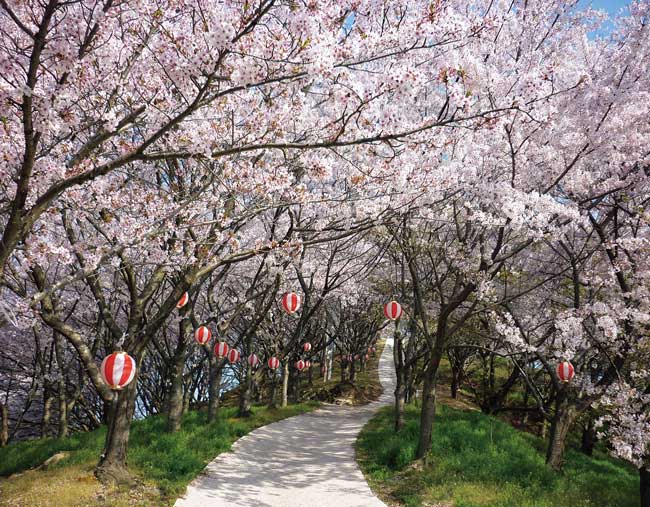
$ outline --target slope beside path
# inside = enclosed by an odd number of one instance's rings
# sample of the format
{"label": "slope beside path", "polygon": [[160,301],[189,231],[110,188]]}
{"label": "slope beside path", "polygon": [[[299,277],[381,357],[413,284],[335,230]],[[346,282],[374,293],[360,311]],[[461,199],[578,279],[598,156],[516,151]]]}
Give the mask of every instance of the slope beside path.
{"label": "slope beside path", "polygon": [[385,507],[384,503],[373,495],[355,461],[354,443],[360,430],[378,408],[391,402],[395,382],[392,358],[392,342],[388,341],[381,355],[378,368],[383,393],[377,401],[363,406],[346,406],[330,405],[313,412],[283,420],[258,429],[241,438],[233,445],[232,452],[222,453],[205,468],[201,475],[190,484],[185,496],[176,501],[175,507],[229,507],[233,506],[260,507]]}

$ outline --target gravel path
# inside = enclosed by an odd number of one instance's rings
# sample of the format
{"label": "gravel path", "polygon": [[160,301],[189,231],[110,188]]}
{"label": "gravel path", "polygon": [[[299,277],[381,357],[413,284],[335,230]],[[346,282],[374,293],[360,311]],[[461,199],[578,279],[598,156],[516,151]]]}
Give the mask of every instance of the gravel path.
{"label": "gravel path", "polygon": [[262,507],[378,507],[386,505],[373,495],[355,461],[353,445],[360,430],[378,408],[391,402],[394,388],[394,369],[392,359],[392,343],[388,342],[379,360],[379,374],[384,391],[379,400],[368,405],[357,407],[330,405],[310,413],[293,417],[259,428],[238,440],[233,446],[233,452],[222,453],[190,484],[185,496],[176,501],[175,507],[229,507],[233,506]]}

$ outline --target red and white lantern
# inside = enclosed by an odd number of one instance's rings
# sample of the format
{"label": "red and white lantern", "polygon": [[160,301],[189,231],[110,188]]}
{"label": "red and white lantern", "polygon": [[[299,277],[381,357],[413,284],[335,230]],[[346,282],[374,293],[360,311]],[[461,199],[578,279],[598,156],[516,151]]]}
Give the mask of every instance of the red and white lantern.
{"label": "red and white lantern", "polygon": [[280,364],[280,363],[279,359],[275,357],[270,357],[272,358],[269,358],[267,363],[269,368],[272,370],[274,370],[278,368]]}
{"label": "red and white lantern", "polygon": [[195,330],[195,340],[201,345],[207,344],[211,338],[211,332],[209,328],[205,326],[201,326]]}
{"label": "red and white lantern", "polygon": [[228,361],[231,363],[236,363],[240,358],[240,352],[236,349],[232,348],[228,353]]}
{"label": "red and white lantern", "polygon": [[402,314],[402,308],[400,304],[396,301],[393,300],[384,305],[384,313],[386,317],[390,320],[396,320],[400,318]]}
{"label": "red and white lantern", "polygon": [[249,355],[247,360],[249,365],[252,367],[254,367],[258,366],[259,362],[259,359],[257,355],[253,354],[252,354],[250,355]]}
{"label": "red and white lantern", "polygon": [[215,355],[219,358],[221,359],[227,356],[229,349],[229,345],[225,342],[218,342],[215,346],[214,351]]}
{"label": "red and white lantern", "polygon": [[307,342],[303,344],[303,351],[305,352],[309,352],[312,348],[311,343]]}
{"label": "red and white lantern", "polygon": [[282,299],[282,305],[285,311],[289,314],[294,314],[300,307],[301,301],[299,295],[293,292],[285,293]]}
{"label": "red and white lantern", "polygon": [[559,378],[563,383],[567,383],[571,381],[575,374],[574,366],[568,361],[563,361],[558,364],[557,369],[557,374]]}
{"label": "red and white lantern", "polygon": [[295,364],[295,366],[297,370],[302,371],[305,367],[305,361],[301,360],[298,360]]}
{"label": "red and white lantern", "polygon": [[136,369],[136,365],[135,361],[131,356],[124,352],[114,352],[105,358],[102,362],[100,369],[101,374],[105,382],[109,385],[111,389],[118,390],[122,389],[132,381],[135,375]]}
{"label": "red and white lantern", "polygon": [[176,306],[177,309],[181,309],[182,308],[189,302],[189,296],[188,292],[185,292],[177,303]]}
{"label": "red and white lantern", "polygon": [[312,361],[308,360],[306,361],[305,362],[305,368],[307,369],[311,368],[311,362]]}
{"label": "red and white lantern", "polygon": [[367,361],[369,358],[369,354],[365,354],[365,360]]}

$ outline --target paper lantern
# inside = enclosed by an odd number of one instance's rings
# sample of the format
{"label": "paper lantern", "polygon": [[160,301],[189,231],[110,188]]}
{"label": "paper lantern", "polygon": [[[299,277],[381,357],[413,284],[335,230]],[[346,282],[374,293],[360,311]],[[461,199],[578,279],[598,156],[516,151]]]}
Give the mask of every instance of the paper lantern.
{"label": "paper lantern", "polygon": [[311,362],[310,360],[306,360],[305,363],[305,368],[307,369],[311,368]]}
{"label": "paper lantern", "polygon": [[305,352],[309,352],[311,349],[312,348],[311,343],[307,342],[303,344],[303,351]]}
{"label": "paper lantern", "polygon": [[207,343],[211,338],[211,332],[209,328],[205,326],[201,326],[195,330],[195,339],[199,344],[203,345]]}
{"label": "paper lantern", "polygon": [[114,352],[106,357],[101,363],[100,372],[105,382],[113,389],[118,390],[123,388],[133,380],[136,370],[136,365],[135,361],[131,356],[124,352]]}
{"label": "paper lantern", "polygon": [[229,349],[229,345],[225,342],[218,342],[215,346],[214,351],[215,355],[219,358],[223,358],[227,356]]}
{"label": "paper lantern", "polygon": [[368,360],[369,358],[369,354],[365,354],[365,360]]}
{"label": "paper lantern", "polygon": [[252,355],[249,355],[247,360],[249,365],[252,367],[256,367],[259,363],[259,359],[257,355],[254,354],[250,354]]}
{"label": "paper lantern", "polygon": [[575,374],[574,366],[568,361],[563,361],[558,364],[557,369],[557,374],[559,378],[562,382],[567,383],[571,381]]}
{"label": "paper lantern", "polygon": [[177,309],[181,309],[182,308],[189,302],[189,296],[188,292],[185,292],[177,303],[176,306]]}
{"label": "paper lantern", "polygon": [[270,357],[272,358],[269,358],[267,363],[269,368],[272,370],[274,370],[278,368],[280,364],[280,363],[279,359],[275,357]]}
{"label": "paper lantern", "polygon": [[290,292],[285,294],[282,298],[282,305],[285,311],[289,314],[293,314],[299,309],[301,301],[300,296],[292,292]]}
{"label": "paper lantern", "polygon": [[398,302],[393,300],[387,303],[384,307],[384,313],[386,317],[390,320],[396,320],[400,318],[402,314],[402,307]]}
{"label": "paper lantern", "polygon": [[301,360],[298,360],[295,364],[296,370],[297,368],[300,372],[301,371],[305,368],[305,361]]}
{"label": "paper lantern", "polygon": [[240,358],[240,353],[238,350],[233,348],[228,353],[228,361],[231,363],[236,363]]}

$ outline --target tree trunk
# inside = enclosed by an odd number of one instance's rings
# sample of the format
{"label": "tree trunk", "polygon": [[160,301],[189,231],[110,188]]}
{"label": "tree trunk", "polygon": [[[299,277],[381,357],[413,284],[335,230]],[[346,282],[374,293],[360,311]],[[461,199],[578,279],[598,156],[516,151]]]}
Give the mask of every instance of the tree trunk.
{"label": "tree trunk", "polygon": [[51,416],[51,408],[53,400],[50,389],[47,386],[44,390],[43,414],[41,420],[41,438],[46,438],[48,435],[49,428]]}
{"label": "tree trunk", "polygon": [[0,418],[1,422],[0,429],[0,447],[4,447],[8,444],[9,436],[9,416],[8,409],[6,405],[0,401]]}
{"label": "tree trunk", "polygon": [[567,435],[571,427],[579,414],[575,406],[568,401],[564,388],[558,395],[556,412],[551,425],[549,442],[547,452],[546,463],[552,468],[559,471],[562,467]]}
{"label": "tree trunk", "polygon": [[341,363],[340,378],[341,383],[345,382],[346,380],[346,370],[348,366],[347,364],[342,361]]}
{"label": "tree trunk", "polygon": [[180,333],[179,339],[172,361],[171,373],[172,377],[168,400],[167,429],[170,433],[180,431],[182,419],[184,402],[183,393],[183,376],[185,364],[186,348],[186,336],[190,329],[191,323],[189,319],[182,319],[179,329]]}
{"label": "tree trunk", "polygon": [[127,454],[131,423],[134,413],[137,388],[137,381],[138,371],[136,376],[128,386],[118,393],[117,399],[111,405],[104,451],[95,472],[96,477],[103,483],[123,483],[132,484],[133,480],[128,471],[127,464]]}
{"label": "tree trunk", "polygon": [[222,369],[215,357],[210,357],[209,363],[210,375],[209,391],[208,414],[208,422],[212,422],[217,419],[220,401],[220,389],[222,373]]}
{"label": "tree trunk", "polygon": [[354,383],[356,379],[356,361],[353,360],[350,365],[350,376],[349,381],[352,383]]}
{"label": "tree trunk", "polygon": [[450,388],[451,392],[451,396],[454,400],[458,398],[458,391],[460,383],[460,378],[461,374],[459,368],[452,365],[452,379]]}
{"label": "tree trunk", "polygon": [[247,364],[246,369],[246,377],[243,383],[241,391],[239,400],[238,417],[250,417],[251,413],[251,398],[253,386],[253,374],[251,366]]}
{"label": "tree trunk", "polygon": [[395,345],[393,349],[393,356],[396,374],[396,385],[394,393],[395,399],[395,431],[398,432],[405,426],[404,414],[406,398],[406,383],[403,356],[403,344],[398,332],[396,332],[394,341]]}
{"label": "tree trunk", "polygon": [[288,360],[284,360],[283,371],[282,395],[281,407],[287,407],[288,401],[288,394],[289,372],[289,367]]}
{"label": "tree trunk", "polygon": [[640,489],[641,507],[650,507],[650,471],[646,468],[639,469],[640,481]]}
{"label": "tree trunk", "polygon": [[420,431],[418,445],[416,452],[416,458],[425,458],[426,462],[426,457],[431,448],[431,440],[436,408],[436,386],[437,374],[440,361],[440,355],[438,354],[434,357],[432,357],[424,373],[424,378],[422,394],[422,403],[420,419]]}
{"label": "tree trunk", "polygon": [[583,428],[581,446],[581,451],[588,456],[592,456],[594,448],[596,441],[596,432],[594,426],[594,420],[591,416],[586,423]]}
{"label": "tree trunk", "polygon": [[64,353],[63,345],[61,336],[57,333],[55,341],[55,354],[57,365],[59,369],[58,390],[59,411],[58,430],[58,438],[64,438],[68,436],[68,406],[66,388]]}

